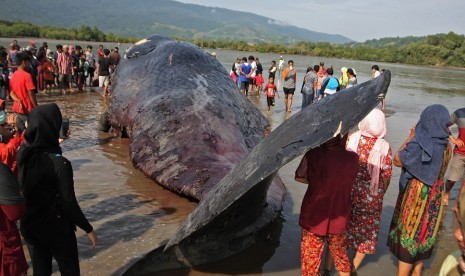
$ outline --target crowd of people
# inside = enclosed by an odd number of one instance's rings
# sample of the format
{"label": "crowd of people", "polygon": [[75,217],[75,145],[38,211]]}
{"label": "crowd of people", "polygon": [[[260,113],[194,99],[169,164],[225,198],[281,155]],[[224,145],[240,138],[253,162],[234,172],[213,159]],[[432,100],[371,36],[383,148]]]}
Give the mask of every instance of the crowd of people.
{"label": "crowd of people", "polygon": [[34,93],[51,94],[52,88],[56,88],[64,95],[67,93],[73,93],[76,87],[80,92],[87,86],[101,86],[103,95],[109,95],[110,76],[115,70],[121,58],[118,47],[114,47],[111,51],[100,45],[95,56],[93,52],[92,45],[87,45],[85,50],[79,45],[57,45],[55,50],[50,49],[47,42],[43,42],[41,46],[36,45],[35,40],[30,40],[27,46],[22,47],[18,44],[17,40],[13,40],[8,48],[0,45],[0,98],[5,99],[11,97],[10,80],[20,65],[17,61],[17,56],[23,53],[29,55],[30,67],[28,71],[32,76],[32,80],[35,86]]}
{"label": "crowd of people", "polygon": [[[435,245],[444,207],[449,204],[449,194],[453,184],[463,178],[465,169],[465,108],[458,109],[450,115],[445,106],[435,104],[428,107],[423,111],[417,124],[411,129],[410,134],[393,157],[388,141],[383,140],[387,132],[384,113],[376,108],[364,119],[358,125],[359,130],[349,136],[337,136],[319,147],[311,150],[306,153],[295,173],[295,180],[309,185],[302,203],[299,223],[302,228],[301,255],[302,275],[320,275],[320,265],[324,246],[326,241],[329,248],[324,267],[324,275],[329,275],[333,261],[340,275],[355,275],[366,255],[375,253],[379,230],[383,198],[390,182],[393,164],[401,169],[399,184],[400,189],[388,234],[388,246],[393,255],[398,259],[398,275],[421,275],[424,261],[431,257]],[[459,228],[456,234],[461,250],[465,252],[463,233]],[[452,135],[448,127],[456,123],[460,132],[457,138]],[[444,185],[443,181],[450,160],[452,160],[447,181],[448,185]],[[464,261],[461,257],[458,269],[465,269]],[[465,180],[459,193],[464,194]],[[350,259],[347,250],[355,252]],[[452,147],[450,141],[455,145],[452,158]]]}
{"label": "crowd of people", "polygon": [[[251,55],[249,57],[237,58],[235,63],[231,65],[230,75],[233,80],[238,86],[243,94],[247,96],[254,91],[259,98],[263,90],[267,99],[268,109],[275,104],[274,98],[279,95],[277,89],[268,94],[266,87],[264,91],[263,86],[276,85],[278,79],[283,81],[282,87],[284,95],[285,111],[291,112],[293,100],[297,85],[297,71],[294,66],[294,61],[290,59],[287,63],[287,67],[284,67],[285,62],[283,56],[280,56],[278,67],[275,60],[272,61],[268,70],[268,82],[266,83],[263,75],[264,69],[258,58]],[[339,77],[334,76],[335,72],[333,67],[325,68],[323,61],[318,64],[307,68],[301,88],[302,98],[302,102],[301,107],[304,108],[326,96],[332,95],[341,90],[357,85],[357,76],[354,68],[341,67],[341,72]],[[379,65],[372,65],[372,79],[377,78],[384,70],[379,71]],[[382,99],[381,109],[385,110],[385,99],[384,95],[379,95]]]}
{"label": "crowd of people", "polygon": [[[92,52],[92,46],[88,46],[85,54],[79,46],[57,45],[57,51],[48,51],[46,42],[37,50],[32,40],[26,48],[20,48],[14,40],[7,52],[3,48],[0,52],[2,68],[1,74],[2,92],[0,99],[0,227],[0,275],[27,275],[28,267],[22,245],[20,233],[24,239],[31,259],[33,275],[52,275],[52,259],[56,259],[61,275],[80,275],[77,243],[75,234],[76,226],[85,231],[92,246],[97,244],[97,236],[78,204],[74,191],[73,171],[70,161],[62,156],[59,143],[68,136],[60,108],[54,103],[38,105],[36,94],[41,93],[49,85],[57,86],[63,94],[68,87],[71,93],[76,85],[79,89],[92,83],[93,71],[91,66],[78,67],[90,59],[93,64],[97,64],[96,69],[100,82],[109,82],[110,70],[115,70],[115,63],[112,64],[110,51],[102,48],[103,56],[94,62]],[[13,101],[11,109],[7,112],[6,103],[9,100]],[[17,226],[16,220],[20,220],[20,230]],[[108,92],[103,84],[103,93]],[[108,69],[107,75],[104,68]]]}

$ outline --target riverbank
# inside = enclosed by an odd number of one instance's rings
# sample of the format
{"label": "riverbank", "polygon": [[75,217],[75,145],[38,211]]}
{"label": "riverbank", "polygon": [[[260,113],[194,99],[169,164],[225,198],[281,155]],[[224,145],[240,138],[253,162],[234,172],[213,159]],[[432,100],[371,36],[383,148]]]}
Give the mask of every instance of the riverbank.
{"label": "riverbank", "polygon": [[[100,242],[96,249],[91,249],[83,232],[78,230],[78,242],[83,275],[98,275],[121,274],[125,267],[168,240],[187,215],[195,208],[196,204],[163,189],[134,168],[128,154],[129,139],[121,139],[97,131],[98,114],[108,105],[108,100],[101,97],[99,88],[87,88],[85,92],[62,96],[56,90],[51,97],[39,95],[39,103],[56,102],[70,120],[71,137],[62,144],[64,155],[70,159],[74,169],[75,189],[84,212],[95,227]],[[288,189],[281,217],[272,224],[272,234],[263,238],[263,242],[256,247],[222,262],[184,270],[169,275],[226,275],[237,274],[260,275],[300,275],[300,230],[298,223],[301,202],[306,186],[295,182],[293,178],[298,158],[281,169],[279,173]],[[444,104],[451,112],[465,104],[465,72],[461,70],[428,68],[395,64],[379,63],[380,67],[390,69],[392,74],[392,80],[387,97],[387,139],[395,153],[407,136],[410,128],[418,120],[420,112],[427,106],[434,103]],[[397,263],[386,247],[387,232],[398,192],[397,182],[401,170],[394,168],[390,186],[384,198],[380,235],[376,254],[368,256],[358,275],[395,275]],[[285,55],[286,60],[293,59],[298,72],[297,83],[301,84],[306,67],[323,61],[337,69],[343,66],[356,68],[359,83],[368,80],[371,74],[371,63],[347,60],[317,58],[297,55]],[[433,256],[426,264],[425,275],[436,275],[444,256],[457,248],[452,234],[455,229],[453,217],[449,206],[439,232],[439,240]],[[296,92],[291,115],[285,111],[283,97],[277,99],[275,108],[268,112],[265,98],[252,95],[248,97],[267,117],[273,129],[300,110],[301,94]],[[241,52],[217,50],[218,58],[227,71],[236,57],[245,54]],[[252,52],[247,54],[258,55],[266,70],[271,61],[279,59],[279,55]],[[457,185],[451,194],[454,200],[458,190]],[[457,128],[452,128],[455,135]],[[280,86],[279,93],[283,93]]]}

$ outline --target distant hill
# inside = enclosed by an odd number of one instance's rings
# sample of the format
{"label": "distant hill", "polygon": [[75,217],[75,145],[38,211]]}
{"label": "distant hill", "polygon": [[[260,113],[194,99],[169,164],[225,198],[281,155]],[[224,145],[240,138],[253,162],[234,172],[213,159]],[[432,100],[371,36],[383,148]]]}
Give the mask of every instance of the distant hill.
{"label": "distant hill", "polygon": [[327,42],[341,44],[353,42],[353,40],[338,34],[327,34],[288,25],[270,18],[249,13],[177,2],[170,0],[63,0],[59,1],[51,0],[0,0],[0,19],[12,21],[21,20],[40,25],[47,25],[68,27],[95,26],[103,31],[122,36],[142,38],[155,33],[185,39],[240,40],[253,43],[268,42],[284,44],[300,41]]}

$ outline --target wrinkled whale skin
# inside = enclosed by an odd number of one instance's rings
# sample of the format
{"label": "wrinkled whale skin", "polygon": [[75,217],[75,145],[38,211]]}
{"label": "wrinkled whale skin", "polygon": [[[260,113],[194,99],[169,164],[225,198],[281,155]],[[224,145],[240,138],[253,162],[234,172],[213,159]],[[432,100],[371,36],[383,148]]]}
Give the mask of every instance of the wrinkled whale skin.
{"label": "wrinkled whale skin", "polygon": [[[113,79],[111,102],[105,118],[113,128],[120,130],[130,138],[129,154],[134,165],[157,183],[179,194],[202,201],[208,194],[264,137],[265,130],[269,128],[268,122],[261,112],[242,95],[222,65],[208,53],[196,46],[155,35],[130,48],[120,63]],[[200,240],[196,238],[196,245],[185,249],[181,255],[189,256],[180,264],[177,257],[171,262],[172,255],[163,254],[157,262],[163,263],[158,269],[211,262],[240,252],[255,242],[257,232],[276,218],[280,214],[285,193],[284,185],[277,174],[273,174],[258,183],[247,195],[238,199],[232,198],[227,194],[219,195],[226,201],[230,201],[233,207],[218,213],[210,228]],[[136,265],[128,270],[126,274],[140,275],[151,269],[152,260],[145,258]],[[226,234],[221,227],[229,221],[235,221],[234,227]]]}
{"label": "wrinkled whale skin", "polygon": [[208,53],[193,45],[159,36],[152,36],[143,43],[131,47],[119,65],[114,79],[109,120],[113,126],[122,127],[131,138],[130,155],[135,166],[161,185],[180,194],[200,200],[262,139],[268,122],[261,112],[242,95],[221,64]]}

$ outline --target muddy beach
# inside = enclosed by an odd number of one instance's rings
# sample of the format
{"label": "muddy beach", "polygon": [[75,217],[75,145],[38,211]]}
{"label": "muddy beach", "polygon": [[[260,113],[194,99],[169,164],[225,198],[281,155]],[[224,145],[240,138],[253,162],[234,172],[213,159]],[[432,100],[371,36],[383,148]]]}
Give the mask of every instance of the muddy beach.
{"label": "muddy beach", "polygon": [[[196,203],[180,197],[157,185],[134,168],[128,154],[128,140],[97,131],[98,116],[108,103],[100,94],[98,88],[88,88],[83,92],[62,96],[55,90],[52,96],[38,96],[38,103],[56,102],[70,121],[71,138],[62,143],[64,155],[71,161],[74,170],[75,188],[78,200],[84,212],[96,230],[99,240],[97,248],[91,249],[83,232],[78,229],[78,238],[82,275],[119,275],[131,264],[151,250],[166,242],[185,218],[195,208]],[[258,245],[236,256],[220,262],[199,267],[153,274],[158,275],[226,275],[237,274],[260,275],[300,275],[300,230],[298,225],[299,208],[307,186],[293,181],[294,171],[300,160],[296,159],[279,171],[288,191],[281,217],[270,226],[269,235],[261,237]],[[387,64],[379,64],[380,68],[391,69],[392,80],[387,99],[387,140],[395,152],[407,136],[409,128],[417,121],[420,113],[426,106],[435,103],[443,104],[452,112],[465,104],[465,71],[458,70]],[[385,196],[377,253],[368,257],[359,271],[359,275],[394,275],[396,270],[396,261],[386,247],[387,232],[398,191],[399,168],[394,168],[391,184]],[[297,56],[285,56],[286,61],[293,58],[298,73],[298,86],[291,115],[285,112],[283,97],[277,100],[276,106],[269,113],[266,109],[266,99],[253,94],[248,97],[265,115],[273,128],[300,110],[301,97],[299,91],[306,67],[318,63],[320,58]],[[457,249],[452,236],[455,225],[449,206],[441,227],[439,240],[433,257],[425,265],[425,275],[437,275],[440,264],[446,255]],[[219,59],[228,71],[237,56],[258,55],[265,69],[269,67],[271,60],[279,60],[279,55],[216,50]],[[356,68],[359,83],[368,80],[372,63],[332,59],[324,59],[327,66],[333,65],[337,72],[343,66]],[[450,196],[455,199],[459,188],[457,184]],[[452,127],[453,134],[457,134],[457,129]]]}

